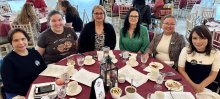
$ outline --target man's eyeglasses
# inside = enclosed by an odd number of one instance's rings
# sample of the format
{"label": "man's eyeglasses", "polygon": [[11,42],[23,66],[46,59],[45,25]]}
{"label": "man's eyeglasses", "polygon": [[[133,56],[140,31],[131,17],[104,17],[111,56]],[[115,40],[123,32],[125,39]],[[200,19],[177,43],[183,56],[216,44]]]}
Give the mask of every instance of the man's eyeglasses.
{"label": "man's eyeglasses", "polygon": [[103,15],[105,13],[92,13],[97,16],[99,15]]}
{"label": "man's eyeglasses", "polygon": [[164,24],[168,26],[175,26],[175,24],[163,23]]}

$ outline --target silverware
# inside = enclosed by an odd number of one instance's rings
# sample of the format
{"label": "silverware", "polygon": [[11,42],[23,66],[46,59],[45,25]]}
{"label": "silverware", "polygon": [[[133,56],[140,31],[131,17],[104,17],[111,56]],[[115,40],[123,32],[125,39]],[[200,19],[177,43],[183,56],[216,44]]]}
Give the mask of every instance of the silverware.
{"label": "silverware", "polygon": [[177,75],[173,72],[165,72],[163,73],[167,76],[174,76]]}

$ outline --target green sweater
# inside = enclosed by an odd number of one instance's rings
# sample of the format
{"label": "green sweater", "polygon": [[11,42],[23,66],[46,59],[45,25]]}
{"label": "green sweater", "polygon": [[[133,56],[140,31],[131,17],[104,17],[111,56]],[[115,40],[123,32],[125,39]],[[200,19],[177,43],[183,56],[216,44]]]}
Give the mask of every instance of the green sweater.
{"label": "green sweater", "polygon": [[148,46],[150,42],[149,39],[149,34],[147,28],[141,25],[140,28],[140,36],[136,35],[138,36],[134,37],[134,33],[133,32],[131,40],[128,31],[125,37],[124,34],[123,36],[122,29],[120,31],[120,39],[119,44],[120,50],[125,50],[137,53],[139,51],[141,51],[143,54],[145,51],[145,50]]}

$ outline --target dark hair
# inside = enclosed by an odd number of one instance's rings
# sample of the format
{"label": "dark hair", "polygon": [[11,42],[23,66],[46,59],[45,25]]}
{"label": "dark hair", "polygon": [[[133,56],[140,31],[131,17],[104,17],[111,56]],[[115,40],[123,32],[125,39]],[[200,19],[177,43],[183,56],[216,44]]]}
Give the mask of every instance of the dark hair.
{"label": "dark hair", "polygon": [[208,43],[205,49],[205,51],[206,55],[210,55],[212,48],[212,37],[210,32],[206,26],[201,25],[199,26],[194,27],[190,33],[189,37],[189,41],[191,50],[188,52],[191,53],[195,51],[197,51],[197,50],[193,44],[192,41],[192,34],[195,33],[199,35],[202,39],[208,39]]}
{"label": "dark hair", "polygon": [[146,4],[145,0],[133,0],[133,6],[140,5],[145,5]]}
{"label": "dark hair", "polygon": [[49,12],[47,18],[48,23],[49,22],[51,17],[52,16],[56,14],[62,15],[61,16],[63,20],[64,15],[59,11],[57,10],[53,10]]}
{"label": "dark hair", "polygon": [[140,36],[140,32],[139,34],[140,30],[141,18],[141,16],[139,10],[135,8],[131,8],[127,14],[125,18],[124,25],[124,27],[122,29],[123,36],[126,36],[126,34],[130,26],[129,19],[130,13],[133,11],[137,11],[139,16],[139,17],[136,28],[135,27],[134,33],[134,37],[138,36],[136,35]]}
{"label": "dark hair", "polygon": [[64,0],[66,1],[61,1],[61,6],[66,8],[66,11],[64,12],[71,12],[74,16],[79,17],[79,14],[75,7],[74,7],[69,3],[71,2]]}
{"label": "dark hair", "polygon": [[14,28],[16,29],[11,29],[8,34],[8,40],[10,44],[12,44],[13,36],[15,33],[19,32],[23,33],[23,34],[27,39],[29,42],[30,38],[25,30],[24,30],[20,28]]}

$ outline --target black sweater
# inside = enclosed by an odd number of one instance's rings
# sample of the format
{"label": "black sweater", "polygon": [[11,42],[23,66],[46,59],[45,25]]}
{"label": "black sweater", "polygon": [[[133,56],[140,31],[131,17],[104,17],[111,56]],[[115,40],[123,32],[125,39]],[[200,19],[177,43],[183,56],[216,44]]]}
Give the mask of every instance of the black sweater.
{"label": "black sweater", "polygon": [[[92,22],[88,22],[90,23],[86,24],[80,35],[79,40],[79,52],[81,53],[90,51],[94,51],[95,49],[95,33],[96,35],[95,28],[95,23],[94,21]],[[112,51],[115,47],[116,43],[116,37],[114,29],[112,25],[108,23],[104,23],[104,29],[105,37],[104,46],[109,46]]]}

